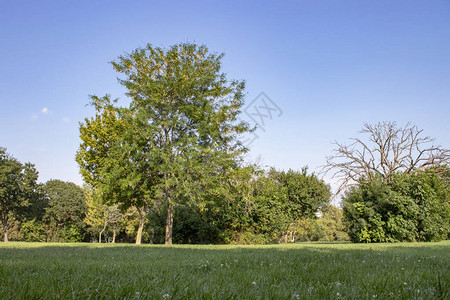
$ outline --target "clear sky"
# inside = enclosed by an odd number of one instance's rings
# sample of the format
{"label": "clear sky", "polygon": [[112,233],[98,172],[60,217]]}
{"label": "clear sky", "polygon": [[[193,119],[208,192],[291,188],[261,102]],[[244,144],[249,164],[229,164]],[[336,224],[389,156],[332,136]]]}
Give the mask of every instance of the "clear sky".
{"label": "clear sky", "polygon": [[299,169],[307,164],[314,171],[325,162],[325,157],[331,154],[334,140],[345,142],[360,130],[364,122],[395,121],[402,125],[410,121],[423,128],[425,134],[436,138],[437,143],[450,148],[450,1],[207,1],[78,1],[14,1],[0,0],[0,145],[22,162],[30,161],[37,166],[42,183],[52,178],[82,183],[74,156],[80,142],[78,123],[94,113],[87,105],[89,94],[103,95],[109,93],[127,103],[110,62],[119,55],[149,43],[158,46],[167,46],[181,42],[205,43],[213,52],[225,52],[224,70],[231,79],[246,79],[248,104],[263,91],[282,111],[265,123],[265,131],[257,130],[258,138],[251,146],[250,158],[261,156],[263,163],[281,169]]}

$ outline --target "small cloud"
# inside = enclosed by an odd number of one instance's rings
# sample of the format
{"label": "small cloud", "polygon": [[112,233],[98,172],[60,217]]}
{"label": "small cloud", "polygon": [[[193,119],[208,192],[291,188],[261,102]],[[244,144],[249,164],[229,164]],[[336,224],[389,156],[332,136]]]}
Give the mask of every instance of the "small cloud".
{"label": "small cloud", "polygon": [[63,122],[68,123],[72,120],[68,117],[63,117],[62,120]]}
{"label": "small cloud", "polygon": [[38,115],[36,113],[32,113],[31,118],[31,120],[34,120],[38,119]]}
{"label": "small cloud", "polygon": [[34,148],[33,150],[38,153],[45,153],[46,151],[47,150],[43,147],[36,147],[38,148]]}
{"label": "small cloud", "polygon": [[48,114],[49,112],[48,108],[46,107],[45,107],[41,109],[41,112],[44,114]]}

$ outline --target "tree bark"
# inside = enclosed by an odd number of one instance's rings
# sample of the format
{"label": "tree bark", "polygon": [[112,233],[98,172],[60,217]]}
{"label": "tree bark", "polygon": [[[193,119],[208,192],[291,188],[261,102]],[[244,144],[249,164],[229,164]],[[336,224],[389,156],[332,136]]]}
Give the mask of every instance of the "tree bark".
{"label": "tree bark", "polygon": [[8,242],[8,218],[6,217],[1,218],[3,219],[2,222],[4,234],[3,232],[3,240],[4,242]]}
{"label": "tree bark", "polygon": [[106,220],[103,228],[99,233],[99,243],[101,243],[101,239],[103,232],[106,230],[107,222]]}
{"label": "tree bark", "polygon": [[172,203],[171,203],[169,199],[169,204],[168,206],[166,223],[165,238],[165,244],[167,245],[171,245],[172,243],[173,222],[173,212],[174,208]]}
{"label": "tree bark", "polygon": [[136,245],[141,245],[142,235],[144,225],[146,217],[146,214],[145,209],[138,209],[139,219],[139,225],[137,234],[136,239]]}
{"label": "tree bark", "polygon": [[117,230],[113,229],[113,234],[112,243],[115,243],[116,235],[116,231]]}
{"label": "tree bark", "polygon": [[6,226],[6,228],[4,227],[3,241],[6,242],[8,242],[8,230]]}

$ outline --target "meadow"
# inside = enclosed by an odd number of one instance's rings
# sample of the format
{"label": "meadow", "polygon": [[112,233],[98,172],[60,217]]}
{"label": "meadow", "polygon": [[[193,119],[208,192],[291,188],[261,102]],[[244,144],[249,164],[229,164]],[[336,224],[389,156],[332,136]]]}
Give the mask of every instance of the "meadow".
{"label": "meadow", "polygon": [[242,299],[448,299],[450,295],[450,240],[436,243],[353,244],[345,243],[307,243],[280,245],[250,246],[213,245],[176,245],[172,246],[152,245],[137,246],[126,244],[74,244],[30,243],[13,242],[0,244],[0,299]]}

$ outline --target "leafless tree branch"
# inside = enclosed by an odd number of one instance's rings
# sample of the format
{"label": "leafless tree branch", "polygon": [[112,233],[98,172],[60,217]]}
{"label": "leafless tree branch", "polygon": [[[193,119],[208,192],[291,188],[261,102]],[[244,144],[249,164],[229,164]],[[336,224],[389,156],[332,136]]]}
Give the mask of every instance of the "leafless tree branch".
{"label": "leafless tree branch", "polygon": [[336,148],[333,154],[326,158],[326,163],[322,168],[322,174],[331,174],[332,178],[337,178],[339,184],[337,194],[358,183],[361,178],[372,179],[376,176],[380,176],[388,183],[396,172],[402,171],[408,173],[418,170],[441,166],[450,163],[450,151],[438,146],[434,145],[434,139],[427,136],[421,137],[423,130],[408,122],[404,127],[399,128],[395,122],[380,122],[375,125],[365,123],[363,129],[359,132],[367,137],[366,139],[356,138],[351,138],[352,143],[347,145],[335,142]]}

